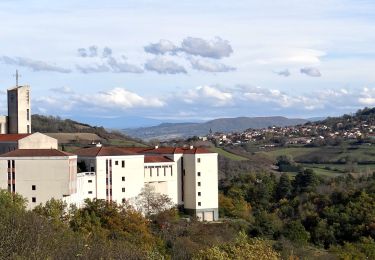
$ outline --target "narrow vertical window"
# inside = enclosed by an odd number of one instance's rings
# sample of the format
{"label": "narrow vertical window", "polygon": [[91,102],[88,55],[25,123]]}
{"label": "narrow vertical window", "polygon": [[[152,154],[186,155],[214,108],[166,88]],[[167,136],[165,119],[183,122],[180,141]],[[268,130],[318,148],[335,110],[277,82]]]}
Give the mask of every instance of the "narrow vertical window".
{"label": "narrow vertical window", "polygon": [[28,108],[26,112],[27,112],[27,119],[29,122],[30,118],[30,112]]}

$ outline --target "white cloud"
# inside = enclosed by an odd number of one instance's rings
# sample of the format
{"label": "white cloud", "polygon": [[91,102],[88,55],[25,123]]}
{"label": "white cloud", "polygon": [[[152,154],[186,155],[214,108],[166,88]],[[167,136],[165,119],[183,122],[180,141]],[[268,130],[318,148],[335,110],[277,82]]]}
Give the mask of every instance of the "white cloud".
{"label": "white cloud", "polygon": [[77,50],[78,54],[78,56],[83,57],[97,57],[98,55],[98,47],[94,45],[91,46],[86,49],[87,48],[80,48]]}
{"label": "white cloud", "polygon": [[221,39],[219,36],[214,39],[209,41],[199,38],[191,37],[187,37],[182,41],[181,48],[182,51],[188,54],[195,55],[217,59],[220,59],[224,57],[229,57],[233,52],[233,50],[229,42],[229,41]]}
{"label": "white cloud", "polygon": [[149,53],[156,54],[163,54],[161,55],[168,53],[174,54],[178,49],[178,47],[171,42],[171,41],[163,39],[162,39],[157,43],[152,43],[144,47],[144,50]]}
{"label": "white cloud", "polygon": [[205,104],[213,106],[223,106],[228,105],[232,102],[233,98],[233,97],[232,93],[225,91],[222,90],[216,87],[209,86],[205,85],[207,86],[200,86],[194,89],[192,89],[183,94],[182,99],[187,103],[197,103],[204,106]]}
{"label": "white cloud", "polygon": [[290,69],[284,69],[286,70],[277,71],[276,74],[280,76],[289,77],[291,74],[289,70]]}
{"label": "white cloud", "polygon": [[96,106],[108,108],[112,108],[116,107],[122,109],[134,108],[145,107],[162,107],[166,104],[162,100],[156,97],[145,98],[133,92],[127,90],[123,88],[114,88],[107,91],[103,91],[96,94],[80,97],[76,97],[81,101],[83,101],[88,104],[93,104],[91,105]]}
{"label": "white cloud", "polygon": [[322,76],[320,71],[316,68],[312,67],[303,67],[305,68],[301,68],[300,71],[303,74],[313,77],[320,77]]}
{"label": "white cloud", "polygon": [[361,91],[360,96],[358,99],[359,103],[366,106],[375,106],[375,88],[370,88],[366,87]]}
{"label": "white cloud", "polygon": [[151,60],[148,60],[145,64],[145,69],[149,71],[154,71],[160,74],[177,74],[181,73],[185,74],[187,73],[186,69],[182,66],[171,60],[167,60],[167,59],[160,57],[158,57]]}
{"label": "white cloud", "polygon": [[70,73],[71,71],[72,70],[68,69],[52,64],[47,63],[43,61],[40,61],[22,57],[12,57],[14,58],[7,56],[0,56],[0,62],[2,62],[5,64],[19,66],[25,67],[29,68],[34,71],[46,71],[64,73]]}
{"label": "white cloud", "polygon": [[116,59],[112,57],[108,57],[107,61],[107,65],[111,68],[113,72],[120,73],[143,73],[143,69],[135,65],[127,63],[126,61],[126,57],[122,57],[122,61],[116,60]]}
{"label": "white cloud", "polygon": [[236,69],[235,68],[221,63],[213,62],[209,60],[205,59],[197,59],[191,58],[190,61],[193,69],[202,71],[211,72],[226,72],[233,71]]}

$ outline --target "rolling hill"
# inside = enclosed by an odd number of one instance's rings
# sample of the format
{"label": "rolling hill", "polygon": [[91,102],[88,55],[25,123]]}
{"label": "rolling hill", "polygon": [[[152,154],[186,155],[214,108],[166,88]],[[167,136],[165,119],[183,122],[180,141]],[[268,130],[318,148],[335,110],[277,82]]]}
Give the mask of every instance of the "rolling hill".
{"label": "rolling hill", "polygon": [[214,132],[231,132],[242,131],[251,128],[258,129],[273,126],[285,126],[303,124],[309,121],[308,120],[302,119],[291,119],[279,116],[275,116],[273,117],[248,117],[226,118],[222,118],[209,121],[202,123],[163,123],[157,126],[136,128],[132,129],[124,129],[123,132],[127,135],[145,140],[156,139],[164,140],[176,138],[185,138],[193,136],[198,136],[207,135],[211,129]]}

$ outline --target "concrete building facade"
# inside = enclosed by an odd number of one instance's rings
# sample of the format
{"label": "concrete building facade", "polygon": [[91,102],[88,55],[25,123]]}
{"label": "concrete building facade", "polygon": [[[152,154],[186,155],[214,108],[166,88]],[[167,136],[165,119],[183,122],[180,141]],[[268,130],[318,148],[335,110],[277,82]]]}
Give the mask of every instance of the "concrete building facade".
{"label": "concrete building facade", "polygon": [[8,102],[8,116],[7,121],[8,128],[7,133],[11,134],[26,133],[31,133],[31,112],[30,91],[30,87],[26,85],[27,86],[20,86],[10,89],[9,88],[7,92]]}
{"label": "concrete building facade", "polygon": [[[95,175],[96,191],[95,189],[96,198],[119,203],[130,201],[140,193],[146,183],[154,187],[156,192],[162,194],[167,195],[175,205],[182,207],[189,214],[195,216],[204,221],[211,221],[219,219],[218,208],[218,157],[217,153],[212,153],[205,149],[192,147],[186,148],[161,148],[157,147],[153,148],[126,148],[104,147],[94,147],[90,148],[86,148],[76,151],[79,165],[85,165],[84,170],[92,171]],[[77,205],[86,197],[77,197]],[[83,191],[82,194],[88,194],[90,191]]]}
{"label": "concrete building facade", "polygon": [[61,200],[73,194],[77,193],[77,186],[76,182],[77,176],[77,156],[72,154],[53,149],[20,149],[0,155],[0,188],[5,189],[13,193],[17,193],[27,199],[29,210],[42,203],[43,204],[52,198]]}

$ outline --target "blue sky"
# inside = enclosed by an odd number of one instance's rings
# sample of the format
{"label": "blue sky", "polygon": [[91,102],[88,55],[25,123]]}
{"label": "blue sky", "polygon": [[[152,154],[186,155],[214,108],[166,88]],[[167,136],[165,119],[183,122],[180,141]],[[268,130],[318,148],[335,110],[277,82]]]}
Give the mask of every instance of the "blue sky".
{"label": "blue sky", "polygon": [[169,120],[202,120],[220,117],[281,115],[292,117],[305,117],[335,115],[353,112],[362,107],[375,105],[375,1],[326,0],[242,1],[142,1],[82,1],[2,0],[0,4],[1,31],[0,38],[0,114],[6,113],[5,90],[15,84],[13,73],[17,68],[22,75],[20,82],[32,86],[33,113],[56,115],[64,117],[90,116],[101,117],[137,116]]}

